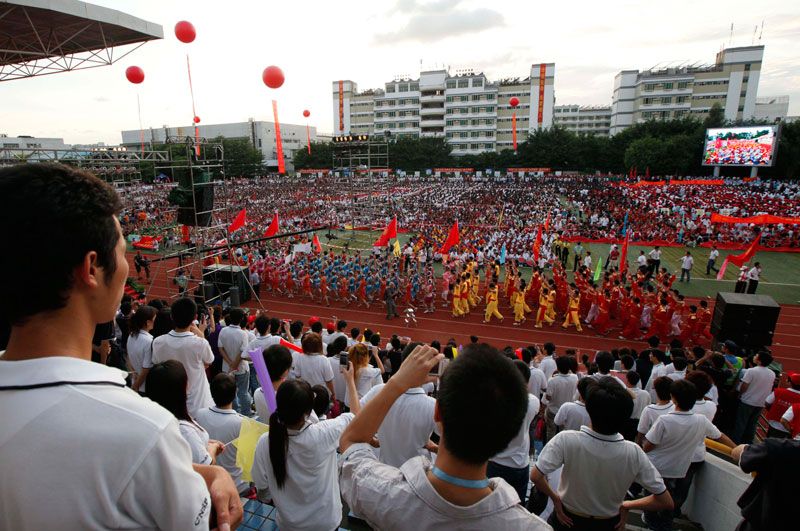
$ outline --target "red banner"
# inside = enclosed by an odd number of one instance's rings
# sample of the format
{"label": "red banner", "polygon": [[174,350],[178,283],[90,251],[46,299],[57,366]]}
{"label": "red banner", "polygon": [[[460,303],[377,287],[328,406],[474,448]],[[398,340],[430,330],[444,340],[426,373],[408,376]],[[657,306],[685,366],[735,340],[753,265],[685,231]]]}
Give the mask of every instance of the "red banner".
{"label": "red banner", "polygon": [[295,173],[301,174],[305,174],[322,173],[326,174],[330,173],[331,170],[327,169],[304,169],[302,170],[297,170],[297,172]]}
{"label": "red banner", "polygon": [[279,170],[280,174],[286,174],[282,146],[282,142],[280,132],[280,127],[278,117],[277,104],[276,100],[272,100],[273,111],[274,115],[275,128],[277,155]]}
{"label": "red banner", "polygon": [[551,170],[551,168],[541,167],[524,167],[512,168],[511,167],[507,168],[507,173],[516,172],[542,172],[549,173]]}
{"label": "red banner", "polygon": [[340,119],[339,128],[340,131],[344,131],[344,119],[343,86],[343,81],[340,80],[339,83],[339,121]]}
{"label": "red banner", "polygon": [[724,180],[720,179],[694,179],[692,180],[670,180],[669,183],[671,185],[711,185],[715,186],[724,185]]}
{"label": "red banner", "polygon": [[540,64],[539,88],[538,111],[538,116],[537,121],[540,125],[543,121],[543,102],[544,98],[545,86],[546,64]]}
{"label": "red banner", "polygon": [[474,168],[434,168],[434,172],[455,172],[468,173],[472,173],[474,172]]}
{"label": "red banner", "polygon": [[516,115],[515,112],[512,116],[512,121],[513,143],[513,149],[517,151],[517,138],[516,119]]}
{"label": "red banner", "polygon": [[621,181],[620,185],[625,187],[636,188],[646,186],[663,186],[668,183],[665,181],[640,181],[633,184],[628,184]]}
{"label": "red banner", "polygon": [[749,217],[741,217],[725,216],[714,213],[711,216],[711,223],[730,223],[753,224],[761,225],[766,224],[787,224],[796,225],[800,224],[800,218],[785,217],[769,215],[768,214]]}
{"label": "red banner", "polygon": [[[577,236],[560,237],[561,241],[588,243],[615,244],[623,243],[625,239],[607,238],[588,239]],[[717,242],[704,242],[698,247],[709,248],[715,246],[720,250],[744,250],[750,247],[750,243],[730,242],[725,243]],[[630,245],[650,247],[656,246],[665,247],[685,247],[685,245],[676,241],[658,240],[652,240],[648,241],[629,241]],[[786,252],[800,253],[800,247],[770,247],[758,245],[756,250],[761,251]]]}

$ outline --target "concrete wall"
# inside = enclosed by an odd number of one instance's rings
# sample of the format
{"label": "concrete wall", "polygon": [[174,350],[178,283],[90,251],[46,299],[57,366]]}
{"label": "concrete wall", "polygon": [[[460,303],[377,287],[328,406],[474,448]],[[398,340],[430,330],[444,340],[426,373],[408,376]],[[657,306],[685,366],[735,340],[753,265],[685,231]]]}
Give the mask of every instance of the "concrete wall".
{"label": "concrete wall", "polygon": [[687,500],[683,507],[683,511],[691,520],[702,524],[704,531],[732,531],[742,519],[736,502],[752,481],[752,476],[741,471],[739,467],[706,452],[706,463],[696,475]]}

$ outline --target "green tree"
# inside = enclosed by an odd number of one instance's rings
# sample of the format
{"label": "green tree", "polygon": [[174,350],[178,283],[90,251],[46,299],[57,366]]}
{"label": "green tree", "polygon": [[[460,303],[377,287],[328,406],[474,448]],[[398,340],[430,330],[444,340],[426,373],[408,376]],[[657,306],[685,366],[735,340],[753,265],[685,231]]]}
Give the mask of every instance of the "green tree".
{"label": "green tree", "polygon": [[213,140],[222,143],[224,151],[224,170],[226,175],[230,177],[245,176],[254,176],[264,174],[266,171],[262,153],[257,149],[255,149],[252,143],[249,139],[233,139],[218,137]]}
{"label": "green tree", "polygon": [[332,154],[333,144],[329,142],[321,142],[311,141],[311,153],[308,152],[308,149],[299,149],[294,151],[293,162],[295,169],[330,169],[332,166]]}
{"label": "green tree", "polygon": [[706,118],[704,119],[703,124],[703,128],[716,128],[720,127],[724,124],[725,120],[724,115],[724,111],[722,107],[719,102],[715,102],[712,106]]}

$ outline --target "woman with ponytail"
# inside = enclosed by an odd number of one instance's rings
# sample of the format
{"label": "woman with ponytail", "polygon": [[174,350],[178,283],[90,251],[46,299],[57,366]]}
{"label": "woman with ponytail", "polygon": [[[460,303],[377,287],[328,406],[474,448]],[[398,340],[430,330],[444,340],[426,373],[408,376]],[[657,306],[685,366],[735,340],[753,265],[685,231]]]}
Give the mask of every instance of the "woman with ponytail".
{"label": "woman with ponytail", "polygon": [[154,307],[145,305],[140,307],[134,314],[130,321],[130,333],[127,344],[127,350],[129,361],[136,374],[131,388],[135,391],[145,392],[144,383],[149,369],[153,366],[152,359],[152,343],[154,338],[150,333],[154,326],[157,311]]}
{"label": "woman with ponytail", "polygon": [[252,474],[260,499],[264,499],[264,491],[268,489],[277,511],[276,522],[281,530],[322,530],[327,531],[338,528],[342,514],[341,498],[338,484],[337,453],[339,438],[360,407],[353,377],[354,372],[352,363],[348,363],[348,369],[342,369],[352,404],[352,413],[346,413],[326,422],[313,422],[310,418],[314,403],[314,392],[308,382],[298,379],[288,380],[281,384],[276,393],[277,410],[270,415],[270,430],[259,439],[255,452]]}

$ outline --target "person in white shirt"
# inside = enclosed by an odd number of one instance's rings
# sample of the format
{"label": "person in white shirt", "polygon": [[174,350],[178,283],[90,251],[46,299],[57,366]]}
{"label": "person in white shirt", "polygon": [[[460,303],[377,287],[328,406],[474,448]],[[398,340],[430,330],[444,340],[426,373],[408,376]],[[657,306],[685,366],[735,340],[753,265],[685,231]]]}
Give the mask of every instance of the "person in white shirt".
{"label": "person in white shirt", "polygon": [[[498,477],[502,478],[517,491],[521,505],[525,505],[530,465],[530,427],[535,416],[539,412],[540,402],[538,398],[528,393],[528,406],[520,430],[505,449],[494,456],[489,461],[486,472],[487,477]],[[512,361],[527,383],[530,377],[530,371],[527,365],[521,360]]]}
{"label": "person in white shirt", "polygon": [[339,400],[343,400],[347,393],[346,388],[346,383],[343,375],[340,371],[341,367],[340,358],[343,352],[346,356],[348,342],[347,338],[343,336],[339,336],[333,341],[328,344],[327,349],[327,357],[334,375],[333,384],[335,393]]}
{"label": "person in white shirt", "polygon": [[203,465],[216,464],[216,456],[225,451],[225,446],[222,442],[210,439],[208,434],[194,419],[189,413],[186,404],[186,391],[188,384],[187,374],[181,362],[174,360],[168,360],[157,364],[150,370],[146,381],[148,390],[147,397],[171,412],[177,418],[182,436],[188,442],[192,452],[192,462]]}
{"label": "person in white shirt", "polygon": [[[280,385],[288,377],[293,361],[292,355],[287,347],[279,344],[273,344],[266,348],[263,352],[264,361],[271,380],[272,392],[276,392]],[[272,412],[267,404],[262,387],[258,387],[254,394],[254,404],[257,416],[262,423],[267,423]]]}
{"label": "person in white shirt", "polygon": [[347,338],[347,344],[348,348],[349,348],[359,343],[359,335],[362,333],[358,327],[353,327],[350,332],[350,338]]}
{"label": "person in white shirt", "polygon": [[[670,395],[676,410],[659,417],[646,434],[643,449],[664,480],[665,485],[678,508],[684,500],[675,500],[676,490],[680,480],[686,476],[697,446],[707,438],[718,441],[732,448],[736,445],[715,427],[705,416],[691,412],[697,401],[697,389],[690,381],[683,379],[670,382]],[[650,529],[672,529],[673,509],[645,512],[644,522]]]}
{"label": "person in white shirt", "polygon": [[244,311],[239,308],[232,308],[226,319],[227,326],[219,331],[218,342],[218,349],[222,358],[222,372],[232,373],[236,379],[237,395],[234,401],[234,409],[245,416],[251,416],[252,401],[249,391],[249,364],[246,360],[250,357],[247,353],[247,347],[250,342],[247,332],[240,327],[246,319]]}
{"label": "person in white shirt", "polygon": [[198,411],[194,419],[207,433],[209,438],[226,443],[225,451],[217,457],[217,463],[228,471],[237,487],[239,494],[243,496],[247,495],[251,489],[250,483],[242,480],[242,469],[236,465],[237,449],[235,445],[229,443],[239,437],[242,422],[244,417],[233,410],[233,404],[236,394],[237,385],[234,377],[226,373],[220,373],[210,382],[210,389],[216,405]]}
{"label": "person in white shirt", "polygon": [[[443,373],[434,415],[442,433],[435,466],[422,456],[409,459],[400,469],[378,462],[369,443],[395,401],[408,390],[417,388],[430,379],[429,373],[445,356],[429,346],[417,346],[380,391],[367,403],[340,437],[340,483],[342,496],[352,511],[376,529],[403,529],[412,525],[415,530],[424,531],[443,529],[523,529],[543,531],[550,527],[522,507],[516,491],[501,478],[486,478],[487,460],[504,449],[519,432],[528,408],[528,396],[523,378],[510,360],[487,344],[468,344]],[[480,419],[481,429],[475,430],[475,418]]]}
{"label": "person in white shirt", "polygon": [[[125,242],[117,218],[122,206],[112,187],[85,171],[61,164],[20,164],[0,170],[0,236],[9,255],[38,257],[21,267],[17,259],[0,262],[0,315],[9,328],[7,349],[0,352],[0,418],[2,422],[0,460],[2,464],[0,529],[31,530],[56,529],[168,529],[201,530],[219,526],[238,527],[244,513],[234,484],[221,467],[192,465],[189,446],[179,433],[177,421],[168,411],[125,387],[126,372],[90,361],[92,337],[97,323],[112,321],[120,302],[128,273]],[[209,522],[212,506],[217,510],[217,522]]]}
{"label": "person in white shirt", "polygon": [[[580,431],[561,431],[545,446],[529,476],[538,490],[553,500],[554,510],[548,521],[555,530],[576,529],[616,529],[620,522],[625,523],[629,510],[660,510],[673,509],[672,501],[659,474],[640,447],[624,439],[620,432],[633,409],[633,401],[627,391],[606,377],[593,383],[587,391],[586,405],[591,421],[591,427],[582,426]],[[625,500],[625,494],[633,482],[639,483],[653,494],[636,500]],[[563,467],[557,493],[551,487],[546,476]]]}
{"label": "person in white shirt", "polygon": [[711,270],[718,274],[719,270],[715,266],[716,259],[719,257],[719,252],[716,245],[714,245],[709,255],[707,266],[706,274],[707,276],[711,274]]}
{"label": "person in white shirt", "polygon": [[145,393],[144,383],[147,373],[153,365],[152,358],[152,346],[153,338],[150,332],[154,326],[157,310],[150,306],[140,306],[134,314],[130,322],[130,333],[127,343],[127,353],[129,362],[135,373],[134,379],[131,387],[135,391]]}
{"label": "person in white shirt", "polygon": [[645,435],[650,429],[655,422],[657,418],[674,410],[674,405],[671,399],[670,388],[672,380],[664,375],[655,380],[654,387],[657,397],[656,403],[646,406],[642,411],[637,428],[637,443],[641,444]]}
{"label": "person in white shirt", "polygon": [[626,440],[636,441],[637,429],[642,414],[645,408],[650,405],[651,401],[649,393],[640,388],[640,375],[634,371],[628,371],[625,375],[625,384],[634,402],[634,407],[623,434]]}
{"label": "person in white shirt", "polygon": [[564,403],[559,409],[554,419],[554,423],[559,427],[559,431],[568,430],[579,430],[583,426],[590,426],[591,421],[585,406],[585,399],[587,391],[590,386],[595,384],[597,380],[593,378],[583,378],[578,382],[577,389],[579,396],[578,400],[571,402]]}
{"label": "person in white shirt", "polygon": [[736,412],[736,420],[732,438],[738,444],[750,444],[755,434],[757,423],[766,402],[766,399],[772,391],[776,377],[775,373],[767,367],[773,362],[772,354],[762,351],[757,354],[754,360],[756,366],[745,371],[741,383],[739,402]]}
{"label": "person in white shirt", "polygon": [[303,354],[293,355],[294,363],[295,376],[308,382],[311,386],[316,385],[322,385],[328,387],[331,396],[331,400],[336,400],[335,390],[333,385],[334,373],[330,363],[321,353],[322,349],[322,342],[319,334],[309,333],[302,338],[302,344]]}
{"label": "person in white shirt", "polygon": [[647,258],[644,253],[644,251],[640,251],[640,255],[636,258],[636,262],[640,270],[647,267],[648,262]]}
{"label": "person in white shirt", "polygon": [[673,356],[673,362],[665,367],[665,375],[671,379],[676,380],[681,379],[685,377],[688,363],[685,357]]}
{"label": "person in white shirt", "polygon": [[570,374],[570,363],[567,357],[562,356],[556,359],[557,371],[547,383],[546,399],[545,420],[547,428],[547,437],[549,441],[558,432],[558,428],[554,421],[556,415],[561,405],[571,401],[577,392],[578,377],[574,374]]}
{"label": "person in white shirt", "polygon": [[528,386],[529,393],[533,395],[538,399],[541,400],[547,388],[547,382],[548,380],[544,372],[540,369],[532,366],[531,363],[530,370],[530,378]]}
{"label": "person in white shirt", "polygon": [[586,269],[591,269],[592,261],[591,252],[587,250],[585,258],[583,260],[583,264]]}
{"label": "person in white shirt", "polygon": [[[385,371],[384,367],[377,354],[377,351],[370,349],[366,344],[360,343],[349,348],[348,355],[348,359],[353,365],[355,373],[354,377],[359,401],[373,387],[382,383],[382,375]],[[348,396],[345,396],[345,406],[349,408],[351,405]],[[370,354],[378,367],[374,367],[369,364],[370,358]]]}
{"label": "person in white shirt", "polygon": [[756,262],[753,267],[748,270],[746,277],[748,281],[747,290],[747,294],[755,294],[760,279],[761,269],[760,262]]}
{"label": "person in white shirt", "polygon": [[187,405],[190,415],[203,408],[210,407],[213,403],[205,370],[213,361],[214,357],[210,345],[201,332],[193,323],[197,313],[197,305],[191,298],[183,297],[178,299],[172,304],[170,314],[175,325],[175,329],[164,335],[157,337],[153,342],[153,349],[152,362],[156,364],[169,360],[176,360],[181,362],[188,376],[189,386],[187,393]]}
{"label": "person in white shirt", "polygon": [[254,323],[256,332],[255,337],[250,340],[244,350],[248,360],[250,378],[249,387],[250,392],[254,394],[256,389],[260,386],[252,359],[250,359],[250,352],[258,349],[262,352],[271,345],[280,343],[280,337],[277,333],[280,326],[280,321],[275,318],[272,320],[265,315],[261,314],[256,317]]}
{"label": "person in white shirt", "polygon": [[651,401],[655,403],[659,400],[656,391],[655,393],[654,384],[655,380],[660,377],[666,375],[666,367],[664,363],[666,359],[666,355],[663,351],[650,349],[649,359],[653,365],[651,373],[646,385],[645,386],[645,390],[649,392],[651,396]]}
{"label": "person in white shirt", "polygon": [[690,282],[691,274],[691,270],[693,266],[694,260],[689,251],[687,251],[685,255],[680,258],[681,266],[681,276],[678,282],[683,282],[685,276],[687,283]]}
{"label": "person in white shirt", "polygon": [[[556,347],[552,342],[548,342],[543,345],[546,355],[539,364],[538,367],[544,374],[548,381],[556,370]],[[538,348],[537,351],[541,352]]]}
{"label": "person in white shirt", "polygon": [[622,379],[614,376],[611,372],[611,370],[614,365],[614,359],[611,353],[607,351],[601,351],[596,354],[595,361],[598,368],[598,372],[588,377],[588,378],[597,379],[608,377],[612,377],[622,388],[626,387]]}
{"label": "person in white shirt", "polygon": [[281,384],[276,394],[277,410],[270,415],[270,431],[261,436],[256,446],[252,474],[257,489],[262,490],[267,486],[277,511],[276,522],[280,529],[291,530],[322,529],[337,529],[342,517],[342,506],[337,475],[337,449],[341,435],[360,408],[354,384],[352,364],[348,363],[346,378],[353,405],[353,413],[345,413],[334,419],[316,423],[310,420],[314,403],[314,392],[308,382],[301,380],[288,380]]}
{"label": "person in white shirt", "polygon": [[651,272],[655,274],[659,271],[660,267],[661,257],[662,251],[660,250],[660,246],[655,246],[648,254],[651,261],[651,268],[652,266]]}

